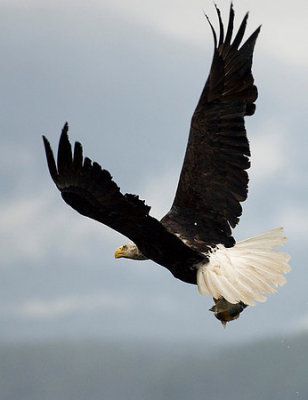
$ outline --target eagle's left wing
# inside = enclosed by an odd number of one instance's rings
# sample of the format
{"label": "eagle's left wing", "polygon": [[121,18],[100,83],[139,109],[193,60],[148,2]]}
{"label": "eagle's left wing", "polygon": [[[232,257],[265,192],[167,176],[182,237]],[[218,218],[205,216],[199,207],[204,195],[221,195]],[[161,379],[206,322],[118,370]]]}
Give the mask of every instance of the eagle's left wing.
{"label": "eagle's left wing", "polygon": [[68,137],[68,124],[64,125],[59,143],[57,160],[56,164],[51,147],[47,139],[43,136],[46,155],[50,174],[61,194],[64,201],[81,214],[98,221],[125,235],[136,244],[143,255],[166,267],[176,264],[176,260],[183,258],[190,258],[198,260],[199,256],[173,234],[167,231],[161,223],[149,215],[150,207],[136,195],[128,194],[123,195],[107,170],[101,168],[99,164],[92,162],[88,157],[83,158],[81,143],[76,142],[73,153]]}

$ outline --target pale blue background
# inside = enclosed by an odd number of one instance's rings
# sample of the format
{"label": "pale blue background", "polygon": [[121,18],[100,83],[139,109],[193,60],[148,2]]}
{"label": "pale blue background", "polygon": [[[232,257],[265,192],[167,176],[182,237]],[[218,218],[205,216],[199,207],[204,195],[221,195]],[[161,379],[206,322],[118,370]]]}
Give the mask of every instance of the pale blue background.
{"label": "pale blue background", "polygon": [[[288,283],[265,303],[246,310],[238,321],[223,329],[208,310],[213,300],[199,296],[197,288],[174,279],[168,271],[152,263],[114,259],[114,250],[127,239],[97,223],[80,216],[63,202],[48,173],[41,138],[44,133],[55,147],[64,121],[70,122],[70,139],[82,141],[84,153],[110,171],[124,192],[137,193],[152,206],[152,215],[161,218],[171,205],[183,159],[191,117],[209,70],[213,49],[212,34],[203,15],[204,10],[218,26],[212,1],[192,0],[188,2],[158,0],[44,1],[0,1],[0,13],[0,183],[1,187],[0,210],[0,340],[28,340],[64,338],[116,338],[185,341],[201,339],[214,344],[249,341],[257,338],[301,332],[308,330],[307,268],[306,264],[308,207],[307,202],[307,74],[308,59],[305,40],[307,23],[304,0],[272,2],[235,1],[236,27],[246,11],[250,9],[249,34],[262,23],[262,30],[256,46],[253,70],[259,93],[256,113],[246,124],[251,145],[252,157],[249,196],[235,237],[239,240],[282,225],[290,241],[284,249],[292,254],[292,272],[287,277]],[[230,1],[218,2],[226,22]]]}

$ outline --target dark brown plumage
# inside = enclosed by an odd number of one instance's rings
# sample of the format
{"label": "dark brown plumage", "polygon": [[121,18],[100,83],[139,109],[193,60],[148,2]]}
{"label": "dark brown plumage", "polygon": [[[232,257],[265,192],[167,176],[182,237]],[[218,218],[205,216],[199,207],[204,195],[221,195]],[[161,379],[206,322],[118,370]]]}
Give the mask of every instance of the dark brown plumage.
{"label": "dark brown plumage", "polygon": [[[245,16],[236,35],[232,41],[234,16],[233,6],[231,4],[228,26],[225,34],[220,12],[216,6],[220,30],[218,39],[211,23],[215,47],[210,73],[193,116],[186,153],[175,198],[171,210],[160,222],[149,215],[150,207],[136,196],[129,194],[122,194],[109,173],[88,158],[83,158],[81,144],[76,142],[73,154],[67,135],[68,125],[64,126],[59,143],[57,165],[48,141],[44,136],[44,142],[48,165],[51,176],[66,203],[83,215],[96,220],[123,234],[135,243],[144,256],[169,269],[174,276],[186,282],[196,284],[196,272],[200,263],[207,263],[210,248],[220,243],[227,247],[232,247],[235,243],[230,230],[238,223],[242,210],[240,203],[246,199],[247,194],[249,159],[250,152],[243,117],[254,114],[257,92],[251,71],[253,51],[260,27],[241,45],[246,26],[248,14]],[[224,310],[216,309],[218,318],[224,321],[236,318],[245,305],[241,303],[232,305],[224,299]],[[225,309],[227,303],[230,307],[230,316]]]}
{"label": "dark brown plumage", "polygon": [[[236,36],[231,43],[234,17],[234,12],[231,4],[227,33],[224,40],[224,29],[219,10],[216,6],[220,27],[220,32],[218,44],[215,31],[211,24],[214,37],[215,49],[210,73],[192,118],[189,138],[179,183],[172,208],[162,222],[180,232],[185,239],[191,241],[191,246],[200,251],[207,251],[205,246],[221,243],[229,247],[234,245],[234,240],[231,235],[231,228],[235,227],[239,220],[242,210],[240,203],[247,198],[248,175],[246,171],[250,165],[249,159],[250,153],[244,122],[244,115],[252,115],[255,109],[254,101],[257,97],[257,91],[251,71],[253,49],[261,27],[255,31],[243,45],[239,48],[246,26],[248,15],[247,13]],[[196,226],[192,225],[191,221],[198,222]],[[200,241],[205,243],[200,247]]]}

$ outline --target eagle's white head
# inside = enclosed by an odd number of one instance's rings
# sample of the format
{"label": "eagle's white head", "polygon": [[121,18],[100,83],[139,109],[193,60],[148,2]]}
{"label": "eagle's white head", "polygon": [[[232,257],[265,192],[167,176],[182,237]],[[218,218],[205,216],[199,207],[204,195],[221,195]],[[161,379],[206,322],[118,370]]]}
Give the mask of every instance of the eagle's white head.
{"label": "eagle's white head", "polygon": [[146,258],[140,251],[136,245],[132,242],[130,242],[123,245],[116,249],[115,254],[115,258],[122,258],[120,257],[127,258],[137,260],[145,260]]}

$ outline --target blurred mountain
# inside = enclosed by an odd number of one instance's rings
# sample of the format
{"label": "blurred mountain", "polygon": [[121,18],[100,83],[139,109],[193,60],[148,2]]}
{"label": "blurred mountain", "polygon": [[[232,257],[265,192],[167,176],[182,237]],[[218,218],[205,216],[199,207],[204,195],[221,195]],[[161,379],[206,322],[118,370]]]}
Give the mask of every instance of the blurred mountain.
{"label": "blurred mountain", "polygon": [[62,342],[54,343],[0,344],[0,398],[7,400],[83,400],[87,399],[126,400],[203,399],[212,400],[228,398],[228,400],[273,400],[308,399],[307,379],[308,361],[308,334],[287,339],[272,339],[239,347],[234,347],[218,351],[212,348],[206,342],[192,343],[186,345],[149,343],[145,341],[138,343]]}

